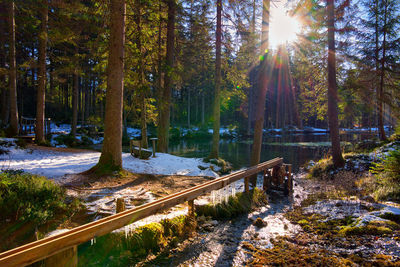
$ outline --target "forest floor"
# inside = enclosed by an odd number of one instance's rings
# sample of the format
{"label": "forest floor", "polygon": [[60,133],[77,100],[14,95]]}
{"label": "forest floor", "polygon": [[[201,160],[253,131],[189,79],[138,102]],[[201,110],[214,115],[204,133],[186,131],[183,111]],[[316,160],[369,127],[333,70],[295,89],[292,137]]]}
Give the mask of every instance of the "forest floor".
{"label": "forest floor", "polygon": [[[140,264],[154,266],[160,265],[167,266],[241,266],[245,265],[274,266],[366,266],[400,266],[400,231],[399,222],[400,210],[395,203],[376,203],[361,199],[355,196],[334,194],[335,190],[335,183],[313,181],[305,178],[305,174],[297,174],[294,179],[295,183],[293,195],[286,197],[279,192],[269,192],[269,205],[229,221],[215,221],[209,218],[198,217],[198,231],[193,237],[181,243],[174,249],[165,254],[151,257]],[[262,218],[262,224],[255,223]]]}
{"label": "forest floor", "polygon": [[[305,172],[294,176],[294,193],[288,196],[273,191],[268,193],[269,204],[259,208],[252,212],[227,221],[218,221],[202,216],[197,217],[197,230],[193,236],[178,244],[174,249],[150,256],[138,265],[163,266],[234,266],[251,265],[356,266],[361,265],[384,266],[400,266],[400,208],[398,204],[391,202],[376,203],[370,196],[364,195],[356,182],[367,171],[360,162],[365,163],[365,158],[349,161],[349,169],[333,174],[334,178],[327,180],[307,179]],[[86,150],[30,146],[25,150],[7,147],[9,153],[1,155],[3,166],[46,174],[56,173],[55,180],[67,189],[68,194],[80,198],[86,207],[86,216],[93,220],[115,213],[116,198],[124,197],[127,208],[132,208],[212,179],[212,177],[179,175],[178,173],[188,174],[202,171],[197,165],[201,162],[196,159],[185,159],[164,154],[159,154],[158,161],[142,161],[129,156],[130,166],[157,171],[169,170],[167,174],[135,174],[128,172],[120,177],[97,177],[68,172],[76,166],[86,169],[97,161],[99,153]],[[187,205],[180,205],[163,213],[148,217],[120,231],[130,232],[133,228],[164,219],[187,214]],[[226,190],[208,196],[205,202],[221,202],[226,196],[244,189],[241,181]],[[85,222],[80,213],[80,221],[65,222],[60,228],[69,228]],[[159,164],[158,168],[152,168],[152,164]],[[259,176],[259,185],[263,180]],[[140,164],[148,165],[143,168]]]}

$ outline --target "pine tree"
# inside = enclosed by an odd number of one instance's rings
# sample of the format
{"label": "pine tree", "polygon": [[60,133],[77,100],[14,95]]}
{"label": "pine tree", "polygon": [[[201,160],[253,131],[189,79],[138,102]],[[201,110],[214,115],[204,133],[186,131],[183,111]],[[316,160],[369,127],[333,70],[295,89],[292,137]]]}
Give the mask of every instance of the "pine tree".
{"label": "pine tree", "polygon": [[338,117],[337,100],[338,102],[336,79],[336,64],[335,41],[335,36],[334,13],[334,0],[327,0],[328,28],[328,118],[332,148],[332,159],[335,167],[341,167],[344,165],[344,161],[340,147],[339,125],[338,121]]}
{"label": "pine tree", "polygon": [[15,6],[14,1],[9,1],[8,8],[9,37],[9,80],[9,85],[10,107],[10,135],[15,137],[18,133],[18,117],[17,94],[17,82],[16,63],[16,59],[15,36]]}
{"label": "pine tree", "polygon": [[[269,61],[268,59],[269,55],[268,51],[269,41],[268,37],[269,31],[270,2],[271,0],[263,0],[262,27],[261,46],[261,50],[262,56],[260,57],[261,61],[258,76],[258,86],[256,94],[256,105],[255,112],[256,116],[254,130],[253,145],[252,149],[250,165],[252,166],[257,165],[260,161],[261,148],[262,142],[263,130],[265,111],[265,107],[266,95],[268,90],[269,76]],[[255,180],[253,177],[252,182],[255,186]]]}
{"label": "pine tree", "polygon": [[175,19],[176,5],[175,0],[167,0],[168,8],[167,35],[166,67],[166,71],[164,79],[164,88],[161,97],[159,107],[160,108],[159,113],[158,141],[158,150],[165,153],[168,152],[168,144],[170,121],[170,115],[171,93],[173,81],[172,81],[174,62],[174,45],[175,33],[174,35],[175,27]]}
{"label": "pine tree", "polygon": [[221,86],[221,54],[222,32],[222,0],[217,0],[217,13],[216,36],[216,48],[215,83],[214,99],[213,108],[213,134],[212,149],[209,158],[218,158],[219,154],[220,120],[220,108]]}
{"label": "pine tree", "polygon": [[109,52],[107,71],[107,84],[106,101],[105,124],[104,139],[102,151],[99,162],[93,169],[106,167],[106,169],[113,171],[122,169],[122,117],[123,99],[124,77],[124,53],[125,31],[125,12],[126,14],[125,0],[111,0],[110,5],[110,29]]}
{"label": "pine tree", "polygon": [[45,108],[45,103],[46,81],[46,60],[47,38],[47,34],[48,12],[48,0],[44,0],[41,2],[40,11],[41,23],[39,35],[39,57],[38,61],[39,69],[39,81],[37,95],[36,123],[36,142],[39,143],[43,142],[45,138],[44,134],[44,130]]}

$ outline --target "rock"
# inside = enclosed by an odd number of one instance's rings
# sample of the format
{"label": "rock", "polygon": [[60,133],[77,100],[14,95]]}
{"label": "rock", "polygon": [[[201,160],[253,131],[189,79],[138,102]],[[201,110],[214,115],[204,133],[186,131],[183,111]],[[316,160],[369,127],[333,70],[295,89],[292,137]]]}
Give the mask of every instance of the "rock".
{"label": "rock", "polygon": [[264,227],[268,225],[268,223],[263,220],[264,219],[258,217],[256,220],[254,220],[252,224],[257,227],[260,228]]}
{"label": "rock", "polygon": [[363,197],[362,196],[361,200],[373,203],[375,203],[375,200],[372,196],[368,195]]}
{"label": "rock", "polygon": [[218,225],[218,221],[214,220],[213,220],[209,222],[211,225],[216,226]]}

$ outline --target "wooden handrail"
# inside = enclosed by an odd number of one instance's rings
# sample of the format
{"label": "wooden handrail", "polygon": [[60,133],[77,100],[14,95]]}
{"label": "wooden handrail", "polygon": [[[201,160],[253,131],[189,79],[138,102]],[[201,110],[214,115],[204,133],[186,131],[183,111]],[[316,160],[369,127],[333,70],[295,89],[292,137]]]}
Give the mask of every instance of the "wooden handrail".
{"label": "wooden handrail", "polygon": [[275,158],[244,170],[241,170],[205,183],[159,199],[149,203],[110,216],[72,229],[66,232],[42,239],[7,251],[0,254],[0,266],[24,266],[46,258],[70,248],[88,241],[96,237],[103,235],[163,210],[193,199],[206,193],[223,188],[229,184],[241,179],[278,165],[283,164],[283,158]]}

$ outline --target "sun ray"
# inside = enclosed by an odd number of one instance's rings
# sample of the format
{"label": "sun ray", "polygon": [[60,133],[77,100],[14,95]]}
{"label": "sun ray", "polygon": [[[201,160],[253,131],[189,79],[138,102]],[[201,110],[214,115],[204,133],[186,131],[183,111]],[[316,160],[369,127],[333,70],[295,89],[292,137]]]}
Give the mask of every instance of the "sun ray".
{"label": "sun ray", "polygon": [[270,46],[271,48],[276,49],[279,45],[289,43],[296,41],[301,30],[301,24],[299,20],[295,17],[288,14],[287,10],[284,5],[281,3],[275,6],[271,6],[270,33],[269,32]]}

